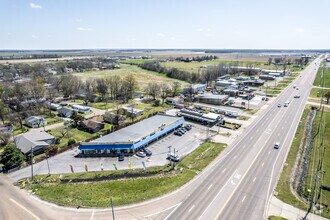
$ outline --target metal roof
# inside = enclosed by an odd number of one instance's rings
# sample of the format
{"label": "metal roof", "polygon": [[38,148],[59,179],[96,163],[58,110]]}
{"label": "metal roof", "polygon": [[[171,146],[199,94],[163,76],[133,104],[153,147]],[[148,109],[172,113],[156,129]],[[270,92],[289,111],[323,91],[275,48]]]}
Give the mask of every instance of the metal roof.
{"label": "metal roof", "polygon": [[105,143],[109,142],[111,143],[118,142],[116,143],[130,142],[134,142],[140,140],[140,139],[149,135],[160,129],[168,126],[183,118],[174,116],[159,114],[154,116],[137,123],[114,132],[99,138],[92,141],[91,142]]}

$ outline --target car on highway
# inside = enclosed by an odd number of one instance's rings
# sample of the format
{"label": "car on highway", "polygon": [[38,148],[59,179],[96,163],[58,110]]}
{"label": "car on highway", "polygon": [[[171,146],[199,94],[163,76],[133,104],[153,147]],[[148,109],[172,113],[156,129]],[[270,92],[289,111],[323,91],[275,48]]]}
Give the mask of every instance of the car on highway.
{"label": "car on highway", "polygon": [[124,161],[124,153],[119,153],[118,157],[118,161]]}
{"label": "car on highway", "polygon": [[179,162],[180,161],[180,157],[177,155],[172,154],[168,154],[166,159],[167,159],[174,162]]}
{"label": "car on highway", "polygon": [[286,107],[289,105],[290,101],[286,101],[283,106]]}
{"label": "car on highway", "polygon": [[138,151],[137,153],[136,151],[136,156],[143,158],[147,156],[146,155],[143,151]]}
{"label": "car on highway", "polygon": [[145,148],[143,148],[143,150],[146,155],[147,157],[148,155],[148,157],[152,155],[152,153],[149,149]]}
{"label": "car on highway", "polygon": [[300,98],[300,95],[298,94],[293,97],[295,98]]}
{"label": "car on highway", "polygon": [[277,107],[281,107],[281,104],[278,104]]}
{"label": "car on highway", "polygon": [[297,90],[299,90],[298,86],[296,89]]}
{"label": "car on highway", "polygon": [[278,142],[277,141],[274,145],[275,150],[276,149],[279,149],[280,143]]}

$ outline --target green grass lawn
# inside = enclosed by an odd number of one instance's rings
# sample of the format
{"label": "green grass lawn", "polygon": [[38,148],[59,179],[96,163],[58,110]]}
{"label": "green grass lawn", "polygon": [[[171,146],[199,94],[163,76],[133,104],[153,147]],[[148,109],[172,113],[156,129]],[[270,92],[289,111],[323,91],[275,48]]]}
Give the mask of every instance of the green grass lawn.
{"label": "green grass lawn", "polygon": [[287,219],[282,217],[276,216],[270,216],[269,215],[268,220],[287,220]]}
{"label": "green grass lawn", "polygon": [[118,100],[114,101],[109,101],[108,103],[102,102],[92,103],[88,103],[88,106],[103,110],[105,110],[109,109],[114,108],[120,105],[123,105],[123,102]]}
{"label": "green grass lawn", "polygon": [[319,98],[323,95],[325,95],[329,90],[330,92],[330,89],[313,88],[312,88],[309,96],[313,98]]}
{"label": "green grass lawn", "polygon": [[110,70],[94,71],[88,71],[80,73],[73,73],[74,75],[79,77],[84,81],[85,81],[91,78],[100,78],[108,76],[117,75],[124,77],[131,74],[135,77],[138,83],[139,87],[138,89],[141,90],[150,82],[166,82],[170,83],[174,81],[176,81],[180,82],[182,86],[187,85],[187,83],[183,81],[178,80],[166,77],[166,75],[151,71],[145,70],[135,65],[123,64],[121,64],[119,69]]}
{"label": "green grass lawn", "polygon": [[[314,86],[322,86],[322,71],[323,67],[320,67],[318,70],[316,77],[314,81]],[[324,83],[324,87],[329,88],[330,88],[330,68],[326,66],[324,74],[325,76]]]}
{"label": "green grass lawn", "polygon": [[[35,177],[36,183],[27,186],[27,189],[32,189],[35,194],[42,199],[59,205],[72,207],[76,206],[89,207],[108,207],[109,203],[109,198],[112,197],[115,206],[135,203],[143,201],[163,195],[172,191],[183,185],[192,179],[198,172],[204,168],[221,153],[224,148],[224,144],[214,143],[204,143],[190,154],[184,158],[176,165],[176,169],[172,169],[168,166],[147,168],[146,171],[140,169],[134,170],[128,170],[110,171],[68,174],[64,174],[61,181],[58,175],[52,175],[48,177],[45,175]],[[148,177],[143,177],[129,178],[128,175],[138,174],[142,175],[148,173],[153,174]],[[84,182],[76,182],[77,179]]]}
{"label": "green grass lawn", "polygon": [[110,129],[111,125],[112,124],[105,123],[105,128],[98,132],[93,134],[76,128],[69,128],[69,131],[63,138],[61,132],[62,131],[66,129],[66,126],[62,126],[55,129],[49,131],[48,133],[49,133],[55,137],[55,138],[60,139],[60,143],[57,145],[60,149],[61,148],[68,146],[68,143],[69,139],[73,139],[77,142],[81,142],[87,140],[85,139],[94,138],[98,138],[102,131],[109,129]]}
{"label": "green grass lawn", "polygon": [[298,127],[294,138],[284,166],[279,180],[277,184],[276,189],[275,191],[278,193],[277,197],[284,202],[290,204],[294,206],[302,209],[306,209],[306,204],[305,204],[299,200],[291,193],[290,186],[290,181],[291,175],[293,171],[293,167],[296,159],[296,156],[298,152],[299,146],[303,136],[305,122],[309,111],[309,109],[305,109],[304,111]]}

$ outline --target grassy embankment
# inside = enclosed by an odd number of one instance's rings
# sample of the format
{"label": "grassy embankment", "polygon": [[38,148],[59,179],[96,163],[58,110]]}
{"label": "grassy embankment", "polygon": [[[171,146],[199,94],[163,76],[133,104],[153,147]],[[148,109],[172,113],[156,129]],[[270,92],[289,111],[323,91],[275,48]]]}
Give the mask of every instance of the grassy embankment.
{"label": "grassy embankment", "polygon": [[287,219],[282,217],[276,216],[270,216],[269,215],[268,220],[287,220]]}
{"label": "grassy embankment", "polygon": [[[311,144],[311,149],[308,166],[307,172],[304,184],[304,193],[306,196],[310,196],[310,193],[308,191],[313,189],[315,173],[318,162],[324,157],[322,170],[325,171],[324,175],[319,174],[321,181],[317,185],[317,194],[319,191],[319,186],[322,185],[330,186],[330,173],[326,171],[330,170],[330,162],[328,158],[330,158],[330,112],[324,112],[322,118],[321,115],[322,115],[321,111],[318,111],[313,125],[313,129],[312,136],[313,138]],[[322,190],[320,199],[318,202],[325,206],[325,208],[323,211],[325,217],[330,218],[330,191]],[[322,144],[322,138],[323,140],[323,146]],[[323,148],[324,146],[324,154],[323,152]]]}
{"label": "grassy embankment", "polygon": [[[305,109],[302,117],[298,127],[289,153],[279,181],[277,185],[276,190],[278,193],[277,197],[285,202],[301,209],[306,210],[307,206],[304,202],[302,202],[295,197],[290,190],[290,181],[291,175],[293,171],[293,166],[295,162],[298,149],[302,139],[304,131],[304,124],[305,124],[307,115],[309,110]],[[316,168],[312,169],[314,162],[315,168],[319,158],[313,156],[319,151],[317,149],[321,146],[320,141],[323,137],[324,142],[323,143],[325,147],[324,158],[330,158],[330,136],[328,135],[330,132],[330,112],[324,112],[321,129],[317,133],[318,126],[320,119],[321,112],[317,112],[317,115],[313,125],[313,137],[311,145],[312,146],[310,154],[307,172],[304,184],[305,195],[309,195],[308,191],[312,188],[313,184],[313,177],[315,174],[315,169]],[[321,200],[317,201],[325,206],[325,210],[323,210],[323,216],[329,218],[330,216],[329,210],[330,202],[330,192],[323,190],[320,199]],[[325,172],[322,180],[322,184],[329,186],[330,184],[330,176],[328,172]],[[330,170],[330,160],[325,159],[323,163],[323,170]]]}
{"label": "grassy embankment", "polygon": [[[146,168],[146,171],[140,169],[132,170],[105,171],[45,176],[47,175],[42,175],[35,177],[35,183],[27,186],[27,189],[31,189],[37,196],[44,200],[63,206],[102,207],[107,207],[109,203],[109,197],[111,196],[116,206],[140,202],[163,195],[180,187],[192,179],[197,173],[203,169],[213,160],[219,155],[224,148],[224,144],[214,143],[204,143],[183,159],[176,166],[176,170],[168,166]],[[138,174],[141,177],[130,178],[130,177]]]}
{"label": "grassy embankment", "polygon": [[300,121],[294,138],[284,166],[279,180],[276,187],[277,197],[284,202],[305,210],[307,206],[293,195],[291,191],[290,182],[291,175],[293,171],[294,163],[295,165],[296,156],[298,152],[300,143],[303,137],[304,131],[304,127],[309,110],[310,109],[305,109],[302,116]]}
{"label": "grassy embankment", "polygon": [[[329,88],[330,88],[330,67],[326,67],[325,69],[324,76],[325,76],[324,81],[324,86],[322,87]],[[321,86],[322,84],[322,69],[324,68],[320,67],[318,70],[316,77],[314,81],[314,86]]]}

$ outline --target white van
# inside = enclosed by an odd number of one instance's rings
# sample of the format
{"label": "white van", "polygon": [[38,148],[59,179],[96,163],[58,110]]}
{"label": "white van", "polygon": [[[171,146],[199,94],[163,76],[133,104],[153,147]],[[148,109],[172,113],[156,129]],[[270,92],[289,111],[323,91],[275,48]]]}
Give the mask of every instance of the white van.
{"label": "white van", "polygon": [[284,104],[284,107],[287,107],[289,105],[290,101],[286,101]]}

